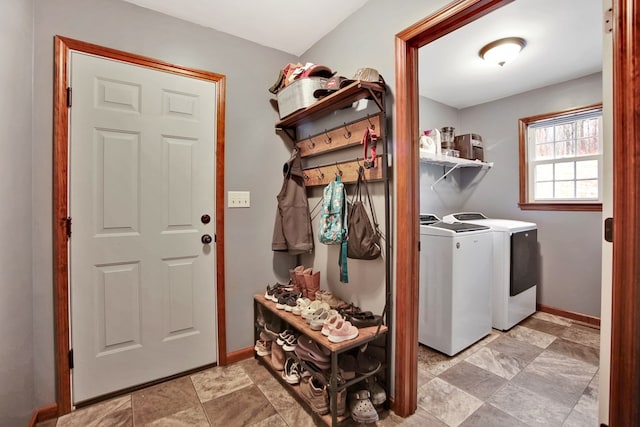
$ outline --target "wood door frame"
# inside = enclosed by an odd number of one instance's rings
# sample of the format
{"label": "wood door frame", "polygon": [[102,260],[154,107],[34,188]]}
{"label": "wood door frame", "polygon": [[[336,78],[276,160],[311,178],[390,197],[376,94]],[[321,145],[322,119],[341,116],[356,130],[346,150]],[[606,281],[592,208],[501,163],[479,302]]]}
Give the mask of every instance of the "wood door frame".
{"label": "wood door frame", "polygon": [[[640,18],[632,0],[613,0],[614,17],[613,24],[613,86],[614,196],[614,216],[612,306],[612,336],[609,422],[611,426],[639,426],[640,421],[640,310],[640,197],[640,81],[635,77],[640,75]],[[417,350],[419,267],[418,247],[419,227],[419,163],[417,137],[419,133],[418,104],[418,48],[509,3],[514,0],[458,0],[397,34],[395,42],[396,86],[396,154],[397,216],[396,295],[395,410],[398,415],[407,416],[415,412],[417,405]]]}
{"label": "wood door frame", "polygon": [[216,116],[216,181],[215,196],[216,270],[218,365],[227,364],[226,345],[226,328],[224,250],[224,172],[226,77],[220,74],[179,66],[151,58],[92,44],[60,36],[54,36],[54,63],[55,68],[54,89],[53,171],[53,259],[56,384],[58,416],[71,412],[71,382],[68,358],[70,347],[68,260],[68,242],[66,226],[66,219],[69,215],[68,206],[68,188],[69,110],[67,106],[67,88],[69,84],[69,51],[77,51],[148,68],[217,83]]}

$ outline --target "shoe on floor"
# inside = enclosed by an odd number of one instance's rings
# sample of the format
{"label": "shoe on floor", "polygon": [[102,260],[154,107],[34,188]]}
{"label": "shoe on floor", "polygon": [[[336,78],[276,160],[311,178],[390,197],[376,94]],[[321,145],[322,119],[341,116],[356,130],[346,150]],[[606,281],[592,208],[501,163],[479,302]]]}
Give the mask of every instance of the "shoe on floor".
{"label": "shoe on floor", "polygon": [[369,391],[363,389],[349,395],[351,416],[357,423],[365,424],[374,423],[380,419],[374,406],[370,400],[370,395]]}

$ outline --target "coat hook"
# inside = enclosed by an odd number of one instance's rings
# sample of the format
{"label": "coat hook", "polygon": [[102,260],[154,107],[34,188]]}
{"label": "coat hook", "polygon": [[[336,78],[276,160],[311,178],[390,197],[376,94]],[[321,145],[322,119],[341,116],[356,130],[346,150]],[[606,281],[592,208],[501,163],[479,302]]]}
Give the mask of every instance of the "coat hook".
{"label": "coat hook", "polygon": [[309,142],[308,145],[309,149],[311,149],[315,148],[315,143],[312,139],[311,135],[310,134],[308,138]]}
{"label": "coat hook", "polygon": [[344,138],[348,140],[352,135],[351,131],[347,128],[347,125],[345,121],[344,123],[344,127],[347,132],[346,134],[343,134]]}
{"label": "coat hook", "polygon": [[326,144],[330,144],[332,143],[332,139],[330,135],[328,133],[326,129],[325,130],[324,132],[327,138],[325,141]]}
{"label": "coat hook", "polygon": [[309,181],[310,179],[310,177],[305,173],[303,173],[303,177],[305,181]]}
{"label": "coat hook", "polygon": [[342,171],[339,167],[337,161],[335,164],[336,169],[337,169],[338,173],[337,176],[338,174],[341,178],[343,176],[343,172]]}
{"label": "coat hook", "polygon": [[319,172],[318,177],[321,181],[324,180],[324,174],[320,168],[316,168],[317,171]]}
{"label": "coat hook", "polygon": [[369,118],[371,116],[367,115],[367,117],[366,117],[369,124],[371,128],[371,129],[375,130],[375,125],[371,122]]}

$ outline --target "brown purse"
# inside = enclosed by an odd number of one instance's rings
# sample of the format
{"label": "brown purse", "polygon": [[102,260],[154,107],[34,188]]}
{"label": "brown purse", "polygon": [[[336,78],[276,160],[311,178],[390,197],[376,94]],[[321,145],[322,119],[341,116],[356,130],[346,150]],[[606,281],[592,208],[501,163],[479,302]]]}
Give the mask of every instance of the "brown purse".
{"label": "brown purse", "polygon": [[[352,259],[373,260],[381,256],[381,233],[379,229],[364,173],[364,169],[360,167],[358,173],[358,178],[354,195],[353,200],[348,207],[348,212],[347,257]],[[364,186],[373,221],[373,226],[366,209],[362,200],[361,187]]]}

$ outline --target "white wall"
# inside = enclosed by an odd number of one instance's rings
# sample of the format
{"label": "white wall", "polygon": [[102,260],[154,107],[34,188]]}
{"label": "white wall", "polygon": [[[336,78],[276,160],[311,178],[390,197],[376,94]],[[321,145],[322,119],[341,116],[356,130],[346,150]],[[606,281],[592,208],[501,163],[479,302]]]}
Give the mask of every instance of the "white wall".
{"label": "white wall", "polygon": [[32,78],[33,0],[3,0],[0,16],[0,56],[5,59],[0,71],[0,163],[0,225],[3,243],[0,247],[0,336],[2,340],[0,347],[0,426],[25,426],[34,408],[33,344],[33,331],[31,229],[32,205],[31,201],[32,105]]}
{"label": "white wall", "polygon": [[[223,33],[192,24],[116,0],[49,0],[35,2],[35,42],[33,198],[38,204],[34,212],[34,329],[37,405],[55,401],[52,278],[52,116],[53,36],[59,35],[155,58],[173,63],[223,74],[227,76],[226,121],[225,190],[245,190],[251,192],[251,208],[225,210],[227,348],[229,352],[253,346],[252,294],[264,291],[266,284],[288,276],[288,268],[294,263],[289,256],[274,255],[270,249],[276,205],[276,196],[282,184],[282,164],[289,158],[289,152],[273,129],[279,115],[269,106],[272,95],[268,92],[282,66],[298,58]],[[20,164],[12,161],[11,168],[19,168]],[[7,104],[15,104],[14,98]]]}

